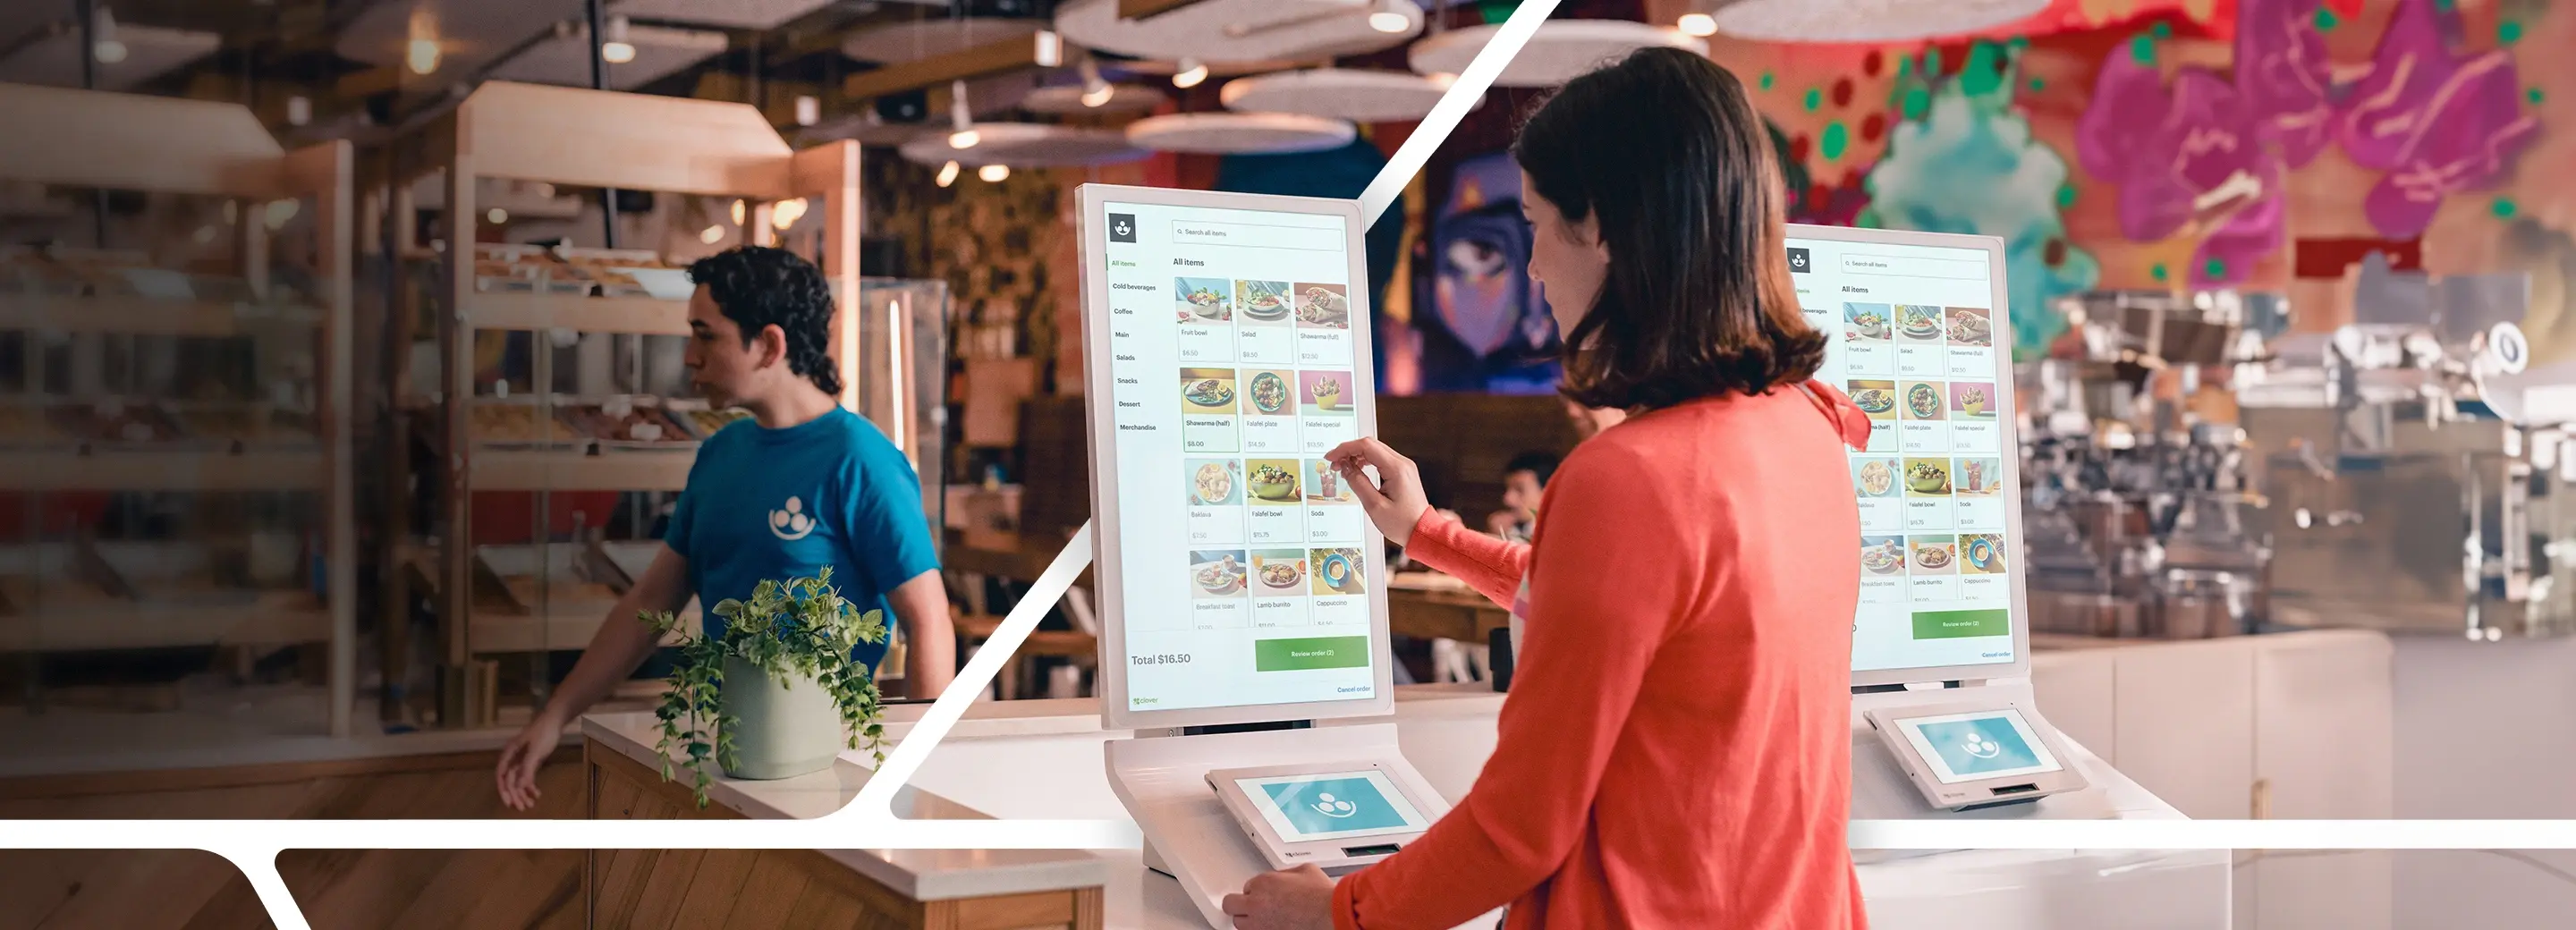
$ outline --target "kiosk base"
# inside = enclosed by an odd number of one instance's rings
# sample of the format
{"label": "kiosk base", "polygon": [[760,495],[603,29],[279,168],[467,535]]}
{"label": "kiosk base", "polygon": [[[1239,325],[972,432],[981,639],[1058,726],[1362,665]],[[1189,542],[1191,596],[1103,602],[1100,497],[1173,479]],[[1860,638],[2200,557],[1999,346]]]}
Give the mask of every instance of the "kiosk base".
{"label": "kiosk base", "polygon": [[1380,761],[1426,808],[1423,816],[1434,821],[1448,812],[1440,794],[1402,757],[1393,723],[1289,730],[1112,740],[1104,747],[1110,787],[1143,832],[1143,863],[1147,869],[1173,877],[1212,929],[1230,927],[1220,905],[1224,896],[1241,890],[1246,881],[1269,868],[1262,853],[1207,782],[1208,771],[1333,760]]}
{"label": "kiosk base", "polygon": [[[2098,778],[2086,788],[2031,800],[1956,810],[1935,808],[1914,785],[1864,716],[1870,709],[1928,707],[1972,701],[2035,706],[2034,696],[2027,682],[2014,681],[1935,690],[1894,691],[1853,695],[1852,723],[1852,820],[1973,819],[2035,819],[2090,820],[2113,819],[2118,816]],[[1935,854],[1950,850],[1854,850],[1854,861],[1864,863]],[[2070,759],[2065,762],[2082,772],[2082,766]]]}

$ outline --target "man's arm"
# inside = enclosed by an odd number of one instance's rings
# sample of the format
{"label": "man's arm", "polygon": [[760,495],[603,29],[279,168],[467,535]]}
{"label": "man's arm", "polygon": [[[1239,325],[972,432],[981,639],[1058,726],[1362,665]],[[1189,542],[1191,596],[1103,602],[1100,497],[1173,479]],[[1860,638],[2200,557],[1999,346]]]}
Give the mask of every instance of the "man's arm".
{"label": "man's arm", "polygon": [[907,639],[906,696],[912,698],[935,698],[944,692],[955,676],[955,632],[940,572],[934,569],[920,574],[894,588],[888,595],[889,604]]}
{"label": "man's arm", "polygon": [[692,596],[688,589],[686,560],[665,543],[643,577],[618,600],[567,677],[536,717],[503,748],[496,769],[496,782],[503,801],[514,809],[529,810],[537,803],[536,773],[559,743],[564,727],[607,695],[622,680],[633,673],[652,652],[657,640],[652,628],[637,617],[642,611],[679,611]]}

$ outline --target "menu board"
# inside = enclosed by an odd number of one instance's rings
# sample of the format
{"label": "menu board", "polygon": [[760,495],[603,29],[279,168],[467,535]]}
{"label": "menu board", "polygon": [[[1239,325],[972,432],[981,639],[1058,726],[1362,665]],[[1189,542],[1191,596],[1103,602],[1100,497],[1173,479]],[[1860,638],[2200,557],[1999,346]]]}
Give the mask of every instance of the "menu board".
{"label": "menu board", "polygon": [[1346,216],[1104,201],[1108,376],[1116,480],[1101,491],[1101,507],[1114,508],[1115,584],[1123,635],[1126,710],[1134,712],[1367,700],[1377,697],[1377,658],[1384,647],[1373,633],[1371,553],[1378,543],[1356,498],[1323,456],[1361,434],[1371,413],[1363,334],[1367,311],[1352,296],[1352,230]]}
{"label": "menu board", "polygon": [[1858,672],[2012,663],[2014,659],[2012,576],[2021,551],[2008,535],[2011,503],[2018,498],[2006,460],[2018,453],[2007,441],[2002,390],[2011,376],[2007,319],[1993,301],[1995,268],[1986,250],[1792,238],[1787,243],[1800,306],[1811,323],[1832,336],[1819,378],[1841,386],[1874,423],[1866,451],[1849,452],[1849,473],[1861,514],[1861,593],[1854,624],[1853,669]]}

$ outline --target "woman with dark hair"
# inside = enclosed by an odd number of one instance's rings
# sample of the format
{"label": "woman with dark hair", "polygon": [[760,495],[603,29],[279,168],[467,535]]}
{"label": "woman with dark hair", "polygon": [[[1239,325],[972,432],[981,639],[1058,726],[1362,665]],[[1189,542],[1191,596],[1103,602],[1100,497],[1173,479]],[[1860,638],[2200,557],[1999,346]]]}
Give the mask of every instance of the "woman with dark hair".
{"label": "woman with dark hair", "polygon": [[1866,441],[1868,421],[1840,392],[1815,380],[1827,338],[1802,321],[1787,267],[1777,165],[1740,83],[1704,57],[1655,48],[1571,81],[1527,120],[1514,151],[1525,173],[1525,209],[1535,228],[1530,274],[1542,283],[1566,340],[1564,395],[1583,406],[1629,411],[1628,418],[1577,445],[1546,486],[1533,544],[1505,543],[1428,512],[1413,463],[1370,438],[1331,453],[1377,526],[1418,560],[1467,580],[1525,622],[1524,643],[1491,756],[1469,794],[1415,843],[1338,883],[1313,868],[1260,875],[1224,903],[1238,928],[1451,928],[1505,904],[1510,928],[1860,928],[1866,921],[1845,837],[1850,798],[1850,621],[1858,602],[1858,515],[1842,447]]}

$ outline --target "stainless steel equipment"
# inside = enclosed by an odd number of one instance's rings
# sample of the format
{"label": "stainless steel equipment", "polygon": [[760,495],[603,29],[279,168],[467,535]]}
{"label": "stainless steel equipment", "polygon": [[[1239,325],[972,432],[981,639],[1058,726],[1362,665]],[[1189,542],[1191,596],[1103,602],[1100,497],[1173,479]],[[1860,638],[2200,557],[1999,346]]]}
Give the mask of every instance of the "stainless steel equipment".
{"label": "stainless steel equipment", "polygon": [[2502,417],[2491,403],[2496,377],[2521,371],[2528,349],[2511,321],[2520,317],[2517,275],[2431,281],[2390,271],[2373,255],[2356,290],[2356,323],[2328,336],[2307,335],[2279,341],[2271,360],[2239,381],[2237,396],[2244,433],[2257,453],[2258,479],[2271,504],[2251,517],[2273,543],[2271,619],[2297,627],[2356,627],[2462,635],[2474,640],[2563,636],[2576,631],[2576,550],[2576,504],[2569,500],[2576,469],[2567,423]]}
{"label": "stainless steel equipment", "polygon": [[[2025,558],[2034,631],[2115,637],[2200,638],[2250,632],[2263,616],[2262,582],[2270,555],[2242,514],[2263,504],[2249,492],[2240,432],[2230,425],[2200,422],[2189,410],[2199,371],[2253,357],[2265,329],[2276,329],[2279,316],[2269,298],[2214,291],[2182,297],[2164,292],[2109,291],[2076,296],[2059,304],[2082,350],[2025,366],[2021,373],[2031,422],[2024,430]],[[2176,402],[2156,403],[2150,389],[2158,372],[2178,371],[2183,396]]]}

